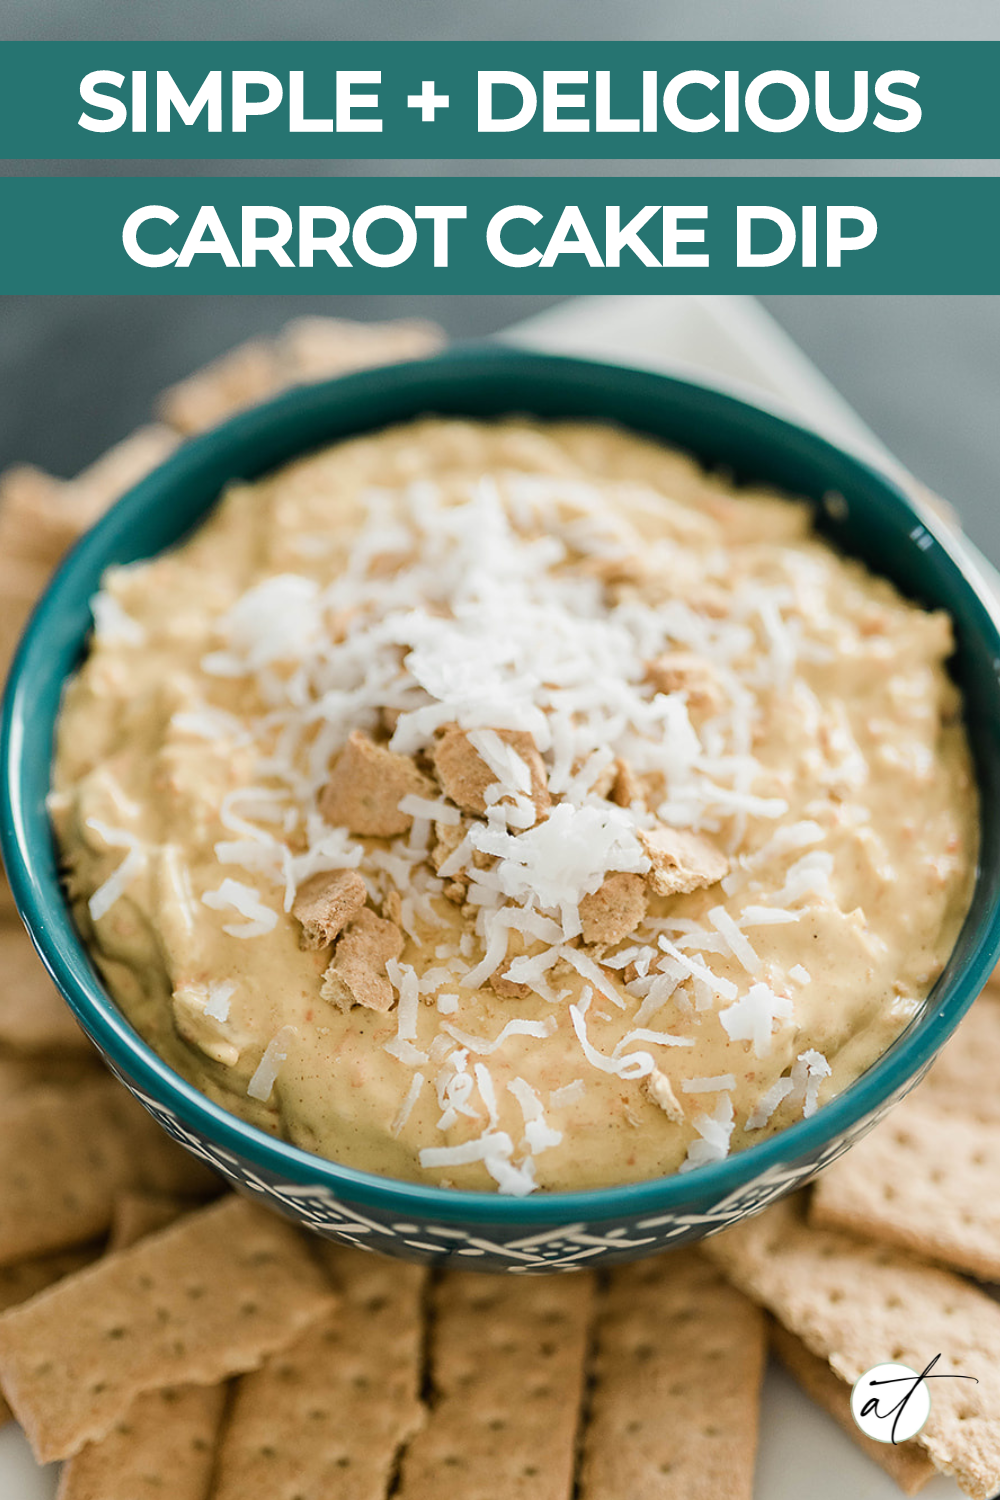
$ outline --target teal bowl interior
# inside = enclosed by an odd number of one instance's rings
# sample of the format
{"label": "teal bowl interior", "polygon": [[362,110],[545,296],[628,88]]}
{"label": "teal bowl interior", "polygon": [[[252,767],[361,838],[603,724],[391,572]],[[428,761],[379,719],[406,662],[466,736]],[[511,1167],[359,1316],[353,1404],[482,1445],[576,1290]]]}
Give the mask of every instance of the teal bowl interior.
{"label": "teal bowl interior", "polygon": [[[13,667],[3,708],[0,841],[15,899],[39,953],[82,1024],[115,1068],[178,1136],[216,1160],[237,1180],[296,1215],[296,1192],[343,1206],[359,1237],[391,1224],[389,1251],[441,1258],[443,1242],[423,1232],[431,1222],[444,1234],[480,1235],[479,1243],[531,1244],[550,1226],[597,1227],[613,1260],[656,1249],[670,1233],[694,1239],[777,1194],[840,1151],[919,1076],[986,981],[1000,950],[1000,646],[997,603],[943,526],[914,507],[891,481],[807,431],[721,393],[661,375],[495,347],[472,347],[424,361],[362,373],[294,391],[191,442],[135,488],[82,540],[58,573],[34,614]],[[228,480],[253,478],[318,445],[427,413],[489,417],[515,411],[547,418],[603,418],[657,436],[742,479],[768,482],[815,501],[818,526],[836,545],[886,575],[914,600],[950,611],[958,638],[953,670],[964,696],[982,803],[980,866],[972,906],[951,959],[926,1005],[902,1037],[853,1085],[810,1118],[718,1164],[626,1187],[515,1199],[404,1183],[338,1166],[269,1137],[212,1104],[156,1057],[121,1016],[94,973],[63,898],[46,810],[54,729],[64,682],[80,661],[91,627],[90,601],[107,566],[143,559],[175,544],[202,519]],[[327,1222],[305,1216],[314,1226],[349,1239],[340,1210]]]}

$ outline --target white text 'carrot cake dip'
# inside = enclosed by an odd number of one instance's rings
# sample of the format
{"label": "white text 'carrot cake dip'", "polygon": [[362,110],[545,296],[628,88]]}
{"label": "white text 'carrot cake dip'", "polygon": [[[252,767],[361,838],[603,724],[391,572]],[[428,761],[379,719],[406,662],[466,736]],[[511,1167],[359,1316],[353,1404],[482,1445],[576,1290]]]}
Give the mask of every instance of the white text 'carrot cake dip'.
{"label": "white text 'carrot cake dip'", "polygon": [[942,666],[953,648],[948,616],[924,611],[811,534],[809,507],[757,489],[736,489],[675,452],[607,426],[426,420],[331,447],[251,486],[234,487],[190,542],[155,561],[110,572],[95,605],[96,641],[63,706],[52,808],[78,920],[112,995],[155,1050],[217,1103],[308,1150],[375,1173],[514,1194],[631,1182],[716,1161],[805,1116],[865,1070],[913,1016],[947,958],[970,898],[977,845],[977,801],[956,691]]}

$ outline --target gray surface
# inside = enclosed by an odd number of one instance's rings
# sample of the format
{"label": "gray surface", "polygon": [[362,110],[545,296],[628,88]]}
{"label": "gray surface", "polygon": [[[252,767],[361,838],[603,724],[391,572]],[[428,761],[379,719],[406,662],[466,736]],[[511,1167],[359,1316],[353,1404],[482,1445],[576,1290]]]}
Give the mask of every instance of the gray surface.
{"label": "gray surface", "polygon": [[[1,38],[372,38],[416,36],[427,38],[813,38],[1000,38],[1000,4],[993,0],[808,0],[626,0],[612,9],[596,0],[580,0],[572,7],[554,0],[510,0],[502,8],[460,0],[423,0],[419,7],[382,0],[247,0],[241,4],[205,4],[203,0],[161,0],[157,5],[120,0],[4,0]],[[0,464],[27,458],[69,475],[145,416],[156,391],[224,348],[304,310],[373,318],[415,313],[439,319],[453,336],[482,336],[546,304],[545,299],[524,297],[320,298],[234,296],[226,298],[0,298]],[[1000,511],[995,500],[998,448],[997,409],[1000,392],[1000,298],[777,297],[766,305],[872,427],[912,470],[956,505],[974,539],[1000,561]],[[496,172],[699,175],[733,171],[727,162],[678,163],[299,163],[129,163],[102,169],[123,172],[363,174]],[[998,163],[738,163],[740,174],[996,173]],[[12,172],[88,171],[74,163],[11,163]]]}

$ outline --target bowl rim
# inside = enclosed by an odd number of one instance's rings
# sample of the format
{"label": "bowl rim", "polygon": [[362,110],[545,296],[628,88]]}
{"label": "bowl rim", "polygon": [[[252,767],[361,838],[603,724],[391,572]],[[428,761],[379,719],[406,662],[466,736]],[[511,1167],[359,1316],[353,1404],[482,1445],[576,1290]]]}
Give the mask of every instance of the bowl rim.
{"label": "bowl rim", "polygon": [[[0,716],[0,846],[16,906],[43,964],[86,1032],[143,1093],[220,1148],[274,1174],[280,1182],[332,1193],[337,1200],[409,1217],[526,1229],[581,1219],[590,1222],[672,1213],[728,1197],[841,1139],[916,1080],[981,990],[1000,952],[1000,902],[980,921],[970,956],[942,995],[935,984],[916,1017],[864,1073],[815,1113],[721,1160],[692,1170],[609,1187],[542,1192],[521,1198],[488,1191],[442,1188],[344,1166],[272,1136],[209,1099],[159,1057],[120,1012],[94,972],[57,879],[49,880],[36,868],[31,849],[48,817],[25,801],[23,784],[32,669],[42,658],[45,638],[72,582],[130,524],[220,452],[236,452],[264,427],[278,429],[308,405],[335,408],[338,395],[384,388],[387,382],[418,382],[422,372],[450,370],[462,381],[525,362],[556,379],[605,379],[685,393],[690,398],[709,398],[723,410],[749,412],[770,430],[768,438],[804,440],[815,456],[847,461],[860,480],[915,518],[933,539],[977,609],[993,661],[1000,663],[1000,601],[956,537],[929,508],[914,502],[892,477],[798,423],[713,387],[663,373],[496,344],[458,345],[427,359],[380,367],[298,387],[194,437],[120,498],[63,560],[34,608],[11,666]],[[984,872],[977,861],[976,886]]]}

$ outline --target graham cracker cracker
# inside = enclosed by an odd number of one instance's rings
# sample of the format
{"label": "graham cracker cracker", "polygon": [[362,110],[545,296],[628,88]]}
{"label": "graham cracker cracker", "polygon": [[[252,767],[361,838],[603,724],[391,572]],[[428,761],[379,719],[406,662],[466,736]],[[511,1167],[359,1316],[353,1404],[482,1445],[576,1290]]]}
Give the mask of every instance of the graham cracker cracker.
{"label": "graham cracker cracker", "polygon": [[401,320],[370,324],[320,317],[294,319],[273,339],[257,339],[244,343],[165,391],[156,405],[160,417],[184,435],[205,431],[238,412],[266,400],[293,385],[320,381],[352,370],[416,358],[434,352],[444,341],[442,332],[433,325],[416,320]]}
{"label": "graham cracker cracker", "polygon": [[111,1227],[107,1248],[111,1250],[124,1249],[150,1234],[155,1233],[173,1223],[192,1209],[191,1201],[168,1195],[139,1191],[126,1191],[117,1196],[114,1203]]}
{"label": "graham cracker cracker", "polygon": [[88,1444],[64,1464],[55,1500],[208,1500],[218,1435],[227,1396],[225,1385],[170,1387],[142,1394],[99,1443]]}
{"label": "graham cracker cracker", "polygon": [[985,1280],[1000,1280],[1000,1122],[989,1123],[938,1110],[918,1092],[902,1102],[887,1118],[819,1177],[810,1201],[809,1218],[814,1225],[844,1229],[943,1262]]}
{"label": "graham cracker cracker", "polygon": [[925,1450],[912,1441],[895,1444],[878,1442],[866,1436],[854,1421],[850,1407],[851,1387],[837,1376],[826,1361],[812,1353],[802,1341],[778,1323],[771,1321],[771,1345],[789,1372],[809,1396],[830,1415],[863,1452],[892,1478],[906,1495],[915,1495],[937,1472]]}
{"label": "graham cracker cracker", "polygon": [[583,1440],[579,1500],[620,1500],[627,1496],[656,1496],[658,1500],[752,1500],[761,1390],[767,1344],[765,1319],[760,1309],[730,1285],[716,1267],[695,1251],[677,1251],[613,1270],[599,1300],[589,1417]]}
{"label": "graham cracker cracker", "polygon": [[346,1247],[319,1245],[319,1253],[342,1297],[340,1308],[238,1383],[220,1448],[213,1500],[242,1500],[259,1490],[275,1500],[336,1495],[338,1500],[371,1500],[387,1494],[402,1445],[423,1425],[426,1413],[420,1398],[423,1349],[423,1302],[427,1275],[422,1267],[387,1260]]}
{"label": "graham cracker cracker", "polygon": [[995,977],[973,1004],[935,1061],[926,1077],[914,1091],[914,1096],[941,1109],[968,1117],[1000,1124],[1000,1090],[997,1086],[1000,1067],[1000,983]]}
{"label": "graham cracker cracker", "polygon": [[32,606],[68,549],[124,492],[155,467],[177,446],[178,436],[168,428],[157,424],[140,428],[113,447],[71,481],[59,479],[32,465],[17,465],[0,474],[0,675],[5,673]]}
{"label": "graham cracker cracker", "polygon": [[0,1315],[0,1384],[40,1463],[71,1456],[109,1433],[141,1394],[167,1386],[208,1385],[254,1368],[332,1310],[337,1301],[328,1280],[295,1230],[270,1212],[233,1195],[126,1249],[112,1253],[23,1305]]}
{"label": "graham cracker cracker", "polygon": [[903,1252],[836,1231],[811,1228],[804,1221],[801,1202],[787,1199],[707,1242],[706,1249],[734,1283],[763,1304],[850,1385],[878,1363],[901,1362],[919,1371],[937,1354],[941,1356],[935,1376],[964,1375],[977,1380],[934,1378],[930,1416],[915,1440],[926,1449],[938,1470],[954,1475],[965,1492],[978,1500],[989,1500],[1000,1485],[1000,1306],[982,1291],[949,1272],[929,1266]]}
{"label": "graham cracker cracker", "polygon": [[0,1051],[0,1107],[17,1096],[47,1086],[65,1089],[106,1076],[96,1051],[91,1054],[56,1054],[26,1055]]}
{"label": "graham cracker cracker", "polygon": [[[29,1300],[40,1292],[94,1260],[101,1251],[98,1243],[77,1250],[61,1252],[24,1261],[10,1266],[0,1267],[0,1313]],[[13,1413],[0,1392],[0,1427],[13,1418]]]}
{"label": "graham cracker cracker", "polygon": [[[227,1386],[183,1386],[145,1392],[137,1398],[105,1437],[84,1447],[63,1465],[56,1500],[163,1500],[207,1500],[213,1469],[218,1433],[227,1396]],[[135,1192],[123,1194],[115,1202],[115,1215],[107,1250],[123,1249],[177,1219],[186,1210],[180,1200]]]}
{"label": "graham cracker cracker", "polygon": [[167,1193],[191,1187],[195,1196],[218,1187],[215,1177],[170,1140],[114,1079],[106,1077],[69,1090],[44,1087],[19,1095],[0,1106],[0,1265],[76,1244],[105,1233],[111,1224],[115,1200],[122,1191],[140,1184]]}
{"label": "graham cracker cracker", "polygon": [[207,430],[239,411],[264,401],[280,388],[276,359],[271,345],[267,340],[255,339],[238,346],[163,392],[156,402],[157,415],[177,432],[188,435]]}
{"label": "graham cracker cracker", "polygon": [[93,1055],[92,1044],[77,1024],[71,1011],[51,981],[20,922],[16,919],[0,921],[0,1045],[15,1052],[27,1054],[38,1053],[71,1052],[80,1055]]}
{"label": "graham cracker cracker", "polygon": [[582,1405],[585,1360],[594,1292],[593,1278],[584,1272],[564,1277],[530,1278],[449,1272],[442,1276],[433,1295],[430,1346],[431,1409],[426,1427],[416,1435],[403,1457],[397,1500],[439,1500],[444,1495],[461,1496],[461,1500],[496,1500],[504,1495],[533,1500],[567,1500],[572,1493],[575,1450]]}

